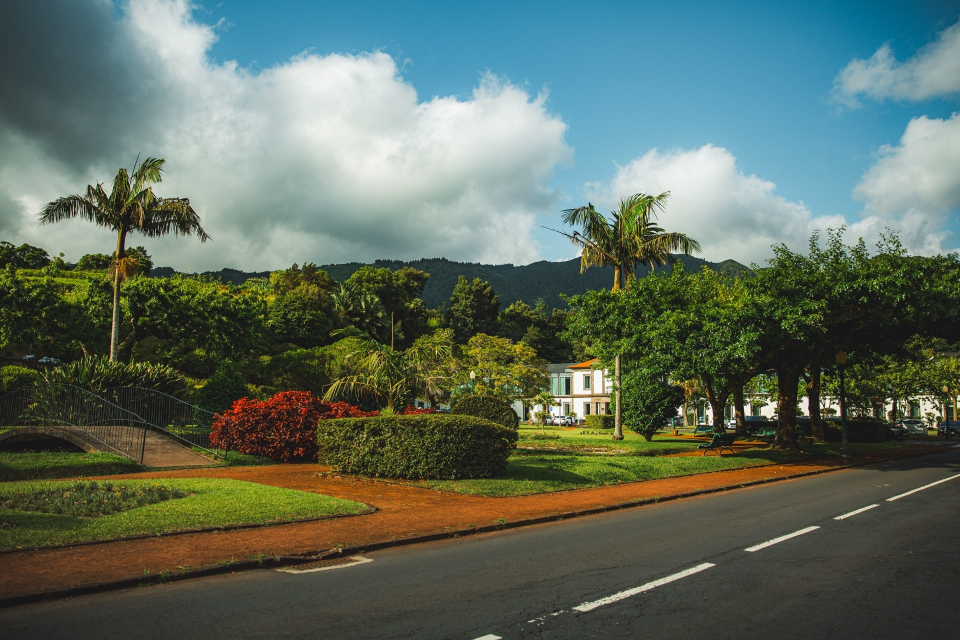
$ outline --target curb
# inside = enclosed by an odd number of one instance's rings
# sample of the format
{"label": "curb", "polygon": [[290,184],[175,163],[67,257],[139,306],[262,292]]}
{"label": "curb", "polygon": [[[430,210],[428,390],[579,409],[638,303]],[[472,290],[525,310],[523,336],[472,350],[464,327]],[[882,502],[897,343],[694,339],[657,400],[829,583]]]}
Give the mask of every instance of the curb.
{"label": "curb", "polygon": [[[348,555],[355,555],[385,549],[458,538],[548,523],[728,491],[828,473],[852,468],[942,452],[935,450],[927,450],[879,460],[866,460],[823,469],[674,494],[634,500],[576,511],[565,512],[502,523],[414,536],[362,545],[307,552],[297,555],[264,556],[260,558],[221,562],[176,573],[165,572],[50,591],[0,598],[0,609],[38,602],[67,598],[77,596],[166,583],[249,570],[295,565]],[[96,542],[79,544],[100,544]]]}

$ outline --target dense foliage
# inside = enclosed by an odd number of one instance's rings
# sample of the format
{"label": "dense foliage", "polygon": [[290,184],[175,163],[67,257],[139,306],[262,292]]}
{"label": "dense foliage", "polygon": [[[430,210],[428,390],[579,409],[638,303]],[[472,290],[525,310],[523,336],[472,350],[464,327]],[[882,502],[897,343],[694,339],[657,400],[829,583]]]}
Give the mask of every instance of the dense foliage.
{"label": "dense foliage", "polygon": [[508,428],[519,429],[519,419],[513,408],[505,401],[497,397],[472,395],[459,398],[451,410],[453,414],[474,416],[486,419]]}
{"label": "dense foliage", "polygon": [[588,429],[593,430],[614,429],[614,424],[615,416],[602,414],[598,415],[590,415],[585,417],[585,425]]}
{"label": "dense foliage", "polygon": [[42,376],[47,383],[68,384],[83,388],[98,394],[114,387],[140,387],[159,391],[176,396],[182,396],[186,389],[186,382],[183,376],[172,367],[145,362],[121,362],[111,361],[105,356],[83,358],[46,371]]}
{"label": "dense foliage", "polygon": [[487,420],[471,416],[437,414],[433,415],[391,416],[321,421],[318,428],[319,461],[329,465],[341,472],[378,477],[418,479],[448,479],[497,477],[505,472],[510,454],[514,448],[518,437],[516,430],[506,428]]}
{"label": "dense foliage", "polygon": [[12,365],[8,366],[0,367],[0,395],[11,392],[19,388],[29,386],[42,380],[42,375],[37,371],[24,367]]}
{"label": "dense foliage", "polygon": [[259,455],[283,462],[290,462],[298,460],[315,460],[317,455],[317,444],[316,431],[318,422],[332,418],[365,416],[370,414],[343,402],[331,403],[325,402],[306,392],[289,391],[275,394],[272,398],[263,401],[244,398],[236,401],[231,409],[218,415],[214,423],[210,437],[211,443],[219,448],[232,450],[245,454]]}
{"label": "dense foliage", "polygon": [[235,401],[248,395],[247,385],[234,364],[227,359],[207,381],[194,395],[194,404],[202,409],[214,413],[220,413],[231,408]]}

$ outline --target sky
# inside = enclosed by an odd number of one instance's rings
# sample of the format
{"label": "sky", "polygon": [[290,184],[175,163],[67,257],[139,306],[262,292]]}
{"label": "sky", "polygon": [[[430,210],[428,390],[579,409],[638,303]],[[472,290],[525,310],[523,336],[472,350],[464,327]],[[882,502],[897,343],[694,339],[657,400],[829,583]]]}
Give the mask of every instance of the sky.
{"label": "sky", "polygon": [[500,264],[572,259],[578,250],[558,234],[561,210],[590,203],[607,212],[628,194],[671,192],[659,224],[699,240],[706,260],[763,264],[777,242],[803,252],[812,233],[846,226],[846,241],[874,244],[887,229],[897,232],[910,253],[928,255],[960,248],[960,2],[867,2],[381,2],[128,0],[52,0],[7,5],[0,27],[0,240],[38,245],[73,262],[85,253],[112,252],[115,236],[82,220],[40,227],[37,215],[52,199],[85,191],[88,184],[110,183],[117,170],[149,155],[166,159],[159,196],[189,198],[213,240],[131,237],[129,244],[144,244],[156,263],[194,272],[227,267],[249,271],[285,268],[291,264],[431,258]]}

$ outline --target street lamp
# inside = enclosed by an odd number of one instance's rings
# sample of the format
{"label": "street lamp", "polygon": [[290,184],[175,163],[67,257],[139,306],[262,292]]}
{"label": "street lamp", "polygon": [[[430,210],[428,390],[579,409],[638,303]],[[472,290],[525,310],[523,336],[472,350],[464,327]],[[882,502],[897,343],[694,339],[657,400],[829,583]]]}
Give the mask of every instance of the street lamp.
{"label": "street lamp", "polygon": [[948,395],[951,389],[946,385],[942,386],[943,398],[943,419],[944,425],[945,439],[950,439],[950,425],[946,422],[948,421],[949,401]]}
{"label": "street lamp", "polygon": [[471,393],[473,394],[475,391],[474,387],[475,385],[475,379],[476,375],[474,371],[471,370],[470,374],[469,375],[471,382]]}
{"label": "street lamp", "polygon": [[841,428],[841,451],[844,458],[848,457],[848,439],[846,417],[845,377],[845,368],[848,358],[846,352],[840,351],[835,354],[835,360],[838,367],[840,378],[840,406]]}

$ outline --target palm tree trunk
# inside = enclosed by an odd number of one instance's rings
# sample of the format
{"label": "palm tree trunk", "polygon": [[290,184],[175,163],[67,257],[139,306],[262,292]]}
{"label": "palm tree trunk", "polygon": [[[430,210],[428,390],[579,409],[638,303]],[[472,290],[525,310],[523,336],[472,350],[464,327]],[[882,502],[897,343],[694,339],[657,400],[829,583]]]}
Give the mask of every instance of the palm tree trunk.
{"label": "palm tree trunk", "polygon": [[120,288],[121,276],[120,261],[124,257],[125,249],[125,232],[122,228],[118,233],[118,241],[114,261],[114,280],[112,325],[111,330],[110,361],[116,361],[118,356],[119,342],[120,310]]}
{"label": "palm tree trunk", "polygon": [[615,358],[615,424],[613,438],[615,440],[624,440],[622,428],[622,414],[621,391],[621,355],[617,354]]}

